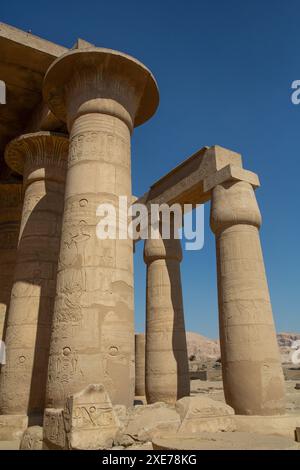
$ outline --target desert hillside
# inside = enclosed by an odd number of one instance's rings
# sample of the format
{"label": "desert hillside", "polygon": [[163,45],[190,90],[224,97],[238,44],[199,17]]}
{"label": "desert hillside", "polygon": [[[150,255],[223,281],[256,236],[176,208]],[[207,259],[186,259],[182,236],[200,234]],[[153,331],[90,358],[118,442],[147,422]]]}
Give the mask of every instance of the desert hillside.
{"label": "desert hillside", "polygon": [[[191,332],[187,332],[187,337],[188,355],[190,359],[193,355],[195,360],[199,361],[214,360],[218,359],[220,356],[220,351],[219,340],[210,339],[204,336],[197,333]],[[277,333],[278,344],[281,352],[282,362],[289,362],[290,351],[290,347],[293,341],[300,340],[300,333]]]}

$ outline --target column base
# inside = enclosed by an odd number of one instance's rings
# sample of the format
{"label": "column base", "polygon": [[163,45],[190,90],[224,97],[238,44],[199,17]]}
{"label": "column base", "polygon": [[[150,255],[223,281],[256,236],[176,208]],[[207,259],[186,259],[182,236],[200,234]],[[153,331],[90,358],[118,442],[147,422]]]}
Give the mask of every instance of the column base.
{"label": "column base", "polygon": [[0,441],[10,441],[21,440],[23,433],[27,429],[28,425],[28,415],[0,415]]}
{"label": "column base", "polygon": [[232,416],[237,426],[237,431],[244,432],[251,432],[261,434],[269,434],[282,436],[291,438],[296,440],[296,428],[300,426],[300,411],[296,413],[282,415],[272,416],[254,416],[238,415]]}

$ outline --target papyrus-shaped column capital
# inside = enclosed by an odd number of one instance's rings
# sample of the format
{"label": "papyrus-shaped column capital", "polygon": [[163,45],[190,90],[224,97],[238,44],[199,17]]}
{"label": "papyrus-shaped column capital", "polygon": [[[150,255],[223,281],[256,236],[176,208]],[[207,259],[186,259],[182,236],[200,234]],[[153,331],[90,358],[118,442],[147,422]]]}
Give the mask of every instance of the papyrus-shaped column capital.
{"label": "papyrus-shaped column capital", "polygon": [[82,50],[78,49],[68,52],[57,59],[48,70],[44,82],[44,97],[50,108],[57,117],[68,124],[70,130],[75,119],[82,115],[94,113],[106,114],[117,117],[127,124],[130,130],[148,120],[155,112],[158,105],[159,97],[157,84],[152,74],[141,62],[130,56],[114,50],[102,48],[90,48]]}
{"label": "papyrus-shaped column capital", "polygon": [[67,136],[63,134],[52,132],[42,131],[40,132],[25,134],[18,137],[9,143],[6,148],[5,155],[5,159],[9,167],[18,173],[23,175],[25,187],[34,181],[41,180],[55,181],[59,183],[64,183],[66,175],[68,151],[69,149],[69,141]]}

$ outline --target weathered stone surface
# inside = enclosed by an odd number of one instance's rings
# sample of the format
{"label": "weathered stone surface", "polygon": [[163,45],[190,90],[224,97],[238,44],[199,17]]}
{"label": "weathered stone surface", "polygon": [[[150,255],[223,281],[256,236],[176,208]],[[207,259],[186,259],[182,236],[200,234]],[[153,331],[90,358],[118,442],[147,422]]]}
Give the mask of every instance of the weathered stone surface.
{"label": "weathered stone surface", "polygon": [[170,436],[158,436],[154,438],[153,443],[154,450],[300,450],[300,445],[291,439],[278,436],[258,435],[254,433],[240,432],[212,433],[208,432],[204,432],[200,433],[183,436],[176,435]]}
{"label": "weathered stone surface", "polygon": [[43,446],[43,428],[40,426],[31,426],[24,432],[20,445],[20,450],[42,450]]}
{"label": "weathered stone surface", "polygon": [[126,448],[126,450],[130,451],[134,450],[145,450],[143,451],[149,450],[153,450],[153,447],[152,442],[148,441],[148,442],[141,443],[132,445],[132,446]]}
{"label": "weathered stone surface", "polygon": [[259,230],[261,223],[261,215],[258,207],[253,188],[250,183],[243,181],[235,182],[229,181],[212,188],[211,227],[216,237],[220,331],[222,370],[226,402],[233,407],[236,413],[244,415],[275,415],[284,413],[285,403],[284,380],[276,337],[271,305],[259,235]]}
{"label": "weathered stone surface", "polygon": [[151,441],[153,437],[158,431],[169,432],[174,432],[180,427],[180,418],[175,409],[175,408],[164,403],[155,403],[155,404],[143,406],[142,404],[128,410],[129,417],[127,426],[122,434],[118,436],[116,444],[123,442],[131,442],[126,438],[129,437],[134,441],[144,442]]}
{"label": "weathered stone surface", "polygon": [[20,445],[20,441],[18,440],[8,441],[4,441],[0,440],[0,451],[3,450],[19,450]]}
{"label": "weathered stone surface", "polygon": [[[107,448],[111,448],[117,433],[121,427],[117,414],[103,385],[99,384],[91,384],[82,391],[67,398],[64,409],[46,409],[44,417],[44,437],[45,447],[50,448],[92,450]],[[121,407],[116,407],[120,415],[124,416],[124,409]]]}
{"label": "weathered stone surface", "polygon": [[22,184],[9,184],[0,183],[0,340],[4,340],[6,323],[6,316],[10,301],[17,251],[18,238],[21,218],[23,193],[22,195]]}
{"label": "weathered stone surface", "polygon": [[129,414],[125,405],[115,405],[114,404],[113,409],[119,421],[119,426],[120,424],[119,431],[120,432],[122,433],[126,427],[128,423],[129,418]]}
{"label": "weathered stone surface", "polygon": [[211,399],[207,397],[184,397],[176,402],[175,408],[181,419],[181,424],[177,433],[186,434],[202,432],[234,431],[236,429],[236,425],[232,417],[234,414],[234,410],[229,406],[223,403]]}
{"label": "weathered stone surface", "polygon": [[67,157],[69,143],[65,135],[47,132],[38,132],[20,136],[9,143],[5,152],[6,161],[14,171],[23,174],[24,199],[18,245],[17,256],[8,314],[5,340],[6,346],[6,364],[1,368],[0,383],[0,414],[19,414],[40,415],[41,421],[44,410],[51,326],[53,309],[63,206],[63,199]]}
{"label": "weathered stone surface", "polygon": [[269,434],[287,437],[295,440],[295,432],[297,427],[300,427],[300,412],[296,413],[276,416],[249,416],[235,415],[233,418],[236,424],[237,431],[246,432],[251,432],[261,434]]}
{"label": "weathered stone surface", "polygon": [[180,264],[182,257],[181,240],[173,238],[174,230],[172,223],[170,231],[171,239],[163,239],[161,233],[159,239],[146,239],[144,249],[144,260],[147,266],[146,307],[146,361],[145,378],[147,404],[162,402],[173,404],[180,398],[189,395],[190,391],[187,350],[181,281]]}
{"label": "weathered stone surface", "polygon": [[67,433],[69,446],[72,449],[98,449],[111,447],[117,432],[119,430],[120,424],[112,406],[110,399],[103,385],[99,385],[91,384],[85,389],[67,399],[64,415],[65,427]]}
{"label": "weathered stone surface", "polygon": [[[116,210],[117,225],[123,214],[119,213],[119,196],[127,197],[128,205],[132,202],[131,173],[131,133],[134,127],[140,125],[151,117],[157,108],[159,99],[157,85],[150,71],[134,58],[116,51],[102,48],[89,47],[70,51],[55,61],[47,71],[44,82],[44,97],[55,116],[67,123],[70,134],[70,144],[63,224],[50,355],[47,406],[62,407],[67,397],[82,389],[94,381],[103,383],[114,404],[132,405],[134,397],[134,327],[133,304],[133,251],[132,240],[119,237],[103,239],[97,236],[96,229],[102,215],[97,213],[98,205],[110,203]],[[69,362],[63,375],[57,365],[58,361],[67,360],[62,355],[63,350],[67,352]]]}
{"label": "weathered stone surface", "polygon": [[145,334],[139,333],[141,334],[135,334],[135,396],[145,396]]}
{"label": "weathered stone surface", "polygon": [[63,409],[54,409],[46,408],[44,413],[43,430],[43,434],[44,448],[51,449],[67,449],[67,443],[63,413]]}
{"label": "weathered stone surface", "polygon": [[24,415],[0,415],[0,441],[14,441],[22,438],[22,436],[28,425],[28,417]]}

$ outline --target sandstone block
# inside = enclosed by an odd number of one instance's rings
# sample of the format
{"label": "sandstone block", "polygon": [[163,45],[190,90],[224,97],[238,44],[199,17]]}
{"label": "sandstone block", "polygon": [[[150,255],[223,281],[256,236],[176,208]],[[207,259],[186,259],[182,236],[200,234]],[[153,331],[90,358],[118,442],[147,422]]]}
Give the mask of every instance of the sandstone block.
{"label": "sandstone block", "polygon": [[65,428],[67,433],[69,448],[74,449],[101,449],[111,447],[120,425],[118,418],[113,408],[109,397],[103,385],[97,384],[91,384],[82,391],[73,395],[67,399],[64,411],[64,416]]}
{"label": "sandstone block", "polygon": [[164,403],[156,403],[151,405],[143,405],[137,406],[129,410],[129,419],[122,438],[122,443],[125,436],[130,436],[134,441],[143,442],[151,441],[154,436],[157,432],[174,432],[180,427],[180,418],[175,409],[171,406]]}
{"label": "sandstone block", "polygon": [[31,426],[24,432],[20,445],[20,450],[42,450],[43,446],[43,428],[40,426]]}
{"label": "sandstone block", "polygon": [[44,413],[43,434],[44,448],[51,449],[66,449],[66,435],[65,430],[63,413],[63,409],[55,409],[47,408]]}
{"label": "sandstone block", "polygon": [[215,401],[206,397],[184,397],[176,402],[175,408],[181,419],[181,424],[178,431],[179,434],[206,432],[233,431],[236,429],[236,425],[233,419],[234,411],[231,407],[221,402]]}
{"label": "sandstone block", "polygon": [[24,415],[0,415],[0,441],[12,441],[17,440],[21,438],[28,425],[28,417]]}

